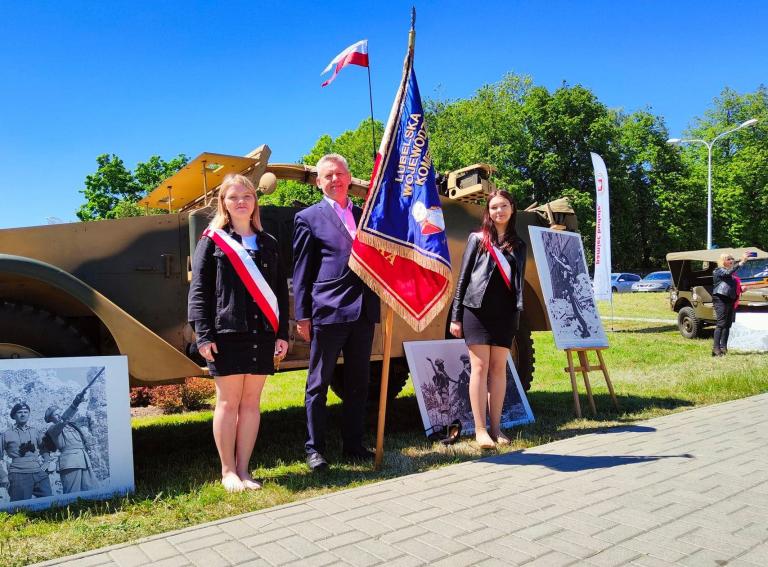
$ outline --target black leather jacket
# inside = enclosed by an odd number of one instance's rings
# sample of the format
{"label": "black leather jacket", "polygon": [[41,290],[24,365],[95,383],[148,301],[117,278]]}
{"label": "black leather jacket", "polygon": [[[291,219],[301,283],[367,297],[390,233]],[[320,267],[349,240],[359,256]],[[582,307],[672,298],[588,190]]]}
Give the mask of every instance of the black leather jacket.
{"label": "black leather jacket", "polygon": [[731,299],[735,299],[737,295],[737,289],[735,280],[733,278],[734,273],[741,265],[741,261],[734,261],[731,268],[719,267],[713,271],[713,294],[727,297]]}
{"label": "black leather jacket", "polygon": [[[193,272],[188,304],[188,320],[195,330],[198,346],[208,342],[215,342],[216,334],[251,332],[258,334],[269,334],[273,332],[271,325],[254,304],[253,299],[240,279],[230,261],[219,247],[210,238],[202,237],[195,250],[192,266]],[[277,338],[288,340],[289,309],[287,279],[279,257],[277,239],[265,232],[258,232],[257,236],[258,248],[254,259],[263,276],[277,297],[279,313],[279,325]],[[236,240],[242,243],[241,237],[229,228],[223,228]],[[249,312],[257,315],[249,320]]]}
{"label": "black leather jacket", "polygon": [[[479,308],[496,263],[490,254],[485,251],[482,240],[482,236],[478,233],[471,233],[464,252],[455,292],[451,313],[451,321],[461,322],[463,314],[464,307]],[[514,268],[514,282],[517,310],[523,311],[523,293],[526,256],[526,245],[521,241],[519,246],[515,249],[514,254],[504,251],[504,255],[507,260]]]}

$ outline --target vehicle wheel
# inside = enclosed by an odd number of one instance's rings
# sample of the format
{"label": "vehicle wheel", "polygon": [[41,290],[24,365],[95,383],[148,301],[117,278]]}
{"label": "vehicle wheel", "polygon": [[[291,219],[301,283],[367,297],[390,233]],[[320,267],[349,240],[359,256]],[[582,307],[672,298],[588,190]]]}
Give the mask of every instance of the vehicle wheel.
{"label": "vehicle wheel", "polygon": [[90,341],[64,319],[46,310],[28,305],[8,302],[0,302],[0,359],[17,358],[80,356],[90,356],[98,353]]}
{"label": "vehicle wheel", "polygon": [[[390,363],[387,396],[387,400],[391,401],[398,395],[405,385],[409,376],[408,366],[405,358],[391,358]],[[368,396],[369,404],[378,405],[381,383],[382,361],[371,361],[370,366],[370,371],[369,394]],[[343,399],[343,365],[337,365],[331,383],[331,389],[339,398]]]}
{"label": "vehicle wheel", "polygon": [[618,288],[614,286],[613,288],[612,286],[612,292],[614,293],[618,293]]}
{"label": "vehicle wheel", "polygon": [[688,306],[681,309],[678,314],[678,327],[680,332],[683,337],[691,339],[696,338],[700,336],[703,328],[703,323],[697,317],[693,308]]}
{"label": "vehicle wheel", "polygon": [[526,320],[521,318],[520,323],[511,351],[521,383],[526,392],[530,389],[534,374],[535,366],[535,351],[531,331]]}

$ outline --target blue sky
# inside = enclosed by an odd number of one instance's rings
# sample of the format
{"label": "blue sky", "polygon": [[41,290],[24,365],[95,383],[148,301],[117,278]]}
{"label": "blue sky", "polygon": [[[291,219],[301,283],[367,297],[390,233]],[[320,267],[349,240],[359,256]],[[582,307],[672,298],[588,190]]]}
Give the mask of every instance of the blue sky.
{"label": "blue sky", "polygon": [[[319,73],[338,51],[360,39],[369,38],[375,118],[385,121],[400,77],[412,2],[333,2],[75,1],[5,0],[0,27],[0,66],[3,78],[0,99],[1,228],[45,224],[47,216],[74,221],[84,177],[95,170],[96,155],[116,152],[130,167],[156,153],[168,159],[181,152],[193,157],[204,151],[241,155],[265,142],[273,149],[272,161],[295,162],[322,134],[336,135],[359,124],[368,115],[367,78],[364,68],[346,68],[333,84],[321,90]],[[507,71],[531,75],[535,83],[554,89],[564,83],[586,85],[608,106],[629,111],[646,108],[665,117],[671,136],[676,136],[706,110],[725,85],[742,92],[753,91],[768,78],[768,38],[761,23],[768,20],[768,1],[543,1],[491,2],[417,1],[416,71],[423,97],[452,99],[470,96],[482,85],[498,81]]]}

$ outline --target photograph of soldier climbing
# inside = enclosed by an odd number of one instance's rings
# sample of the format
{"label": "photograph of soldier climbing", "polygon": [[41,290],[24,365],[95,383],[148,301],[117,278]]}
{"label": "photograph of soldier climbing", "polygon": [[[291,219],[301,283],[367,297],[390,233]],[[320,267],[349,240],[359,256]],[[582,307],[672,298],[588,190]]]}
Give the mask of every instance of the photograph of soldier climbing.
{"label": "photograph of soldier climbing", "polygon": [[566,348],[607,346],[607,340],[596,304],[585,258],[581,236],[577,233],[558,231],[536,227],[530,227],[531,243],[545,301],[557,348],[561,349]]}
{"label": "photograph of soldier climbing", "polygon": [[[104,367],[0,370],[0,407],[5,406],[0,419],[0,509],[37,499],[91,491],[106,485],[110,476],[108,444],[107,407],[105,389]],[[1,422],[8,417],[7,424]]]}

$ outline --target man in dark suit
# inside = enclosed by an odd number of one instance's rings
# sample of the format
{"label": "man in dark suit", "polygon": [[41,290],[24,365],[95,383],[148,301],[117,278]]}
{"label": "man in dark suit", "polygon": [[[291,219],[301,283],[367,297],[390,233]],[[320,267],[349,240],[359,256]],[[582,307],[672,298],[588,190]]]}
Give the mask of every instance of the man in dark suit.
{"label": "man in dark suit", "polygon": [[379,318],[380,309],[378,297],[347,267],[353,241],[362,210],[351,202],[348,193],[351,177],[346,160],[338,154],[330,154],[321,158],[317,165],[317,184],[323,193],[323,200],[296,214],[293,243],[294,261],[293,283],[297,331],[300,337],[310,342],[310,359],[305,398],[308,434],[305,446],[309,468],[315,472],[326,468],[325,450],[326,408],[327,392],[339,354],[343,352],[343,452],[346,457],[358,459],[372,459],[374,454],[363,446],[363,431],[370,370],[369,363],[375,324]]}

